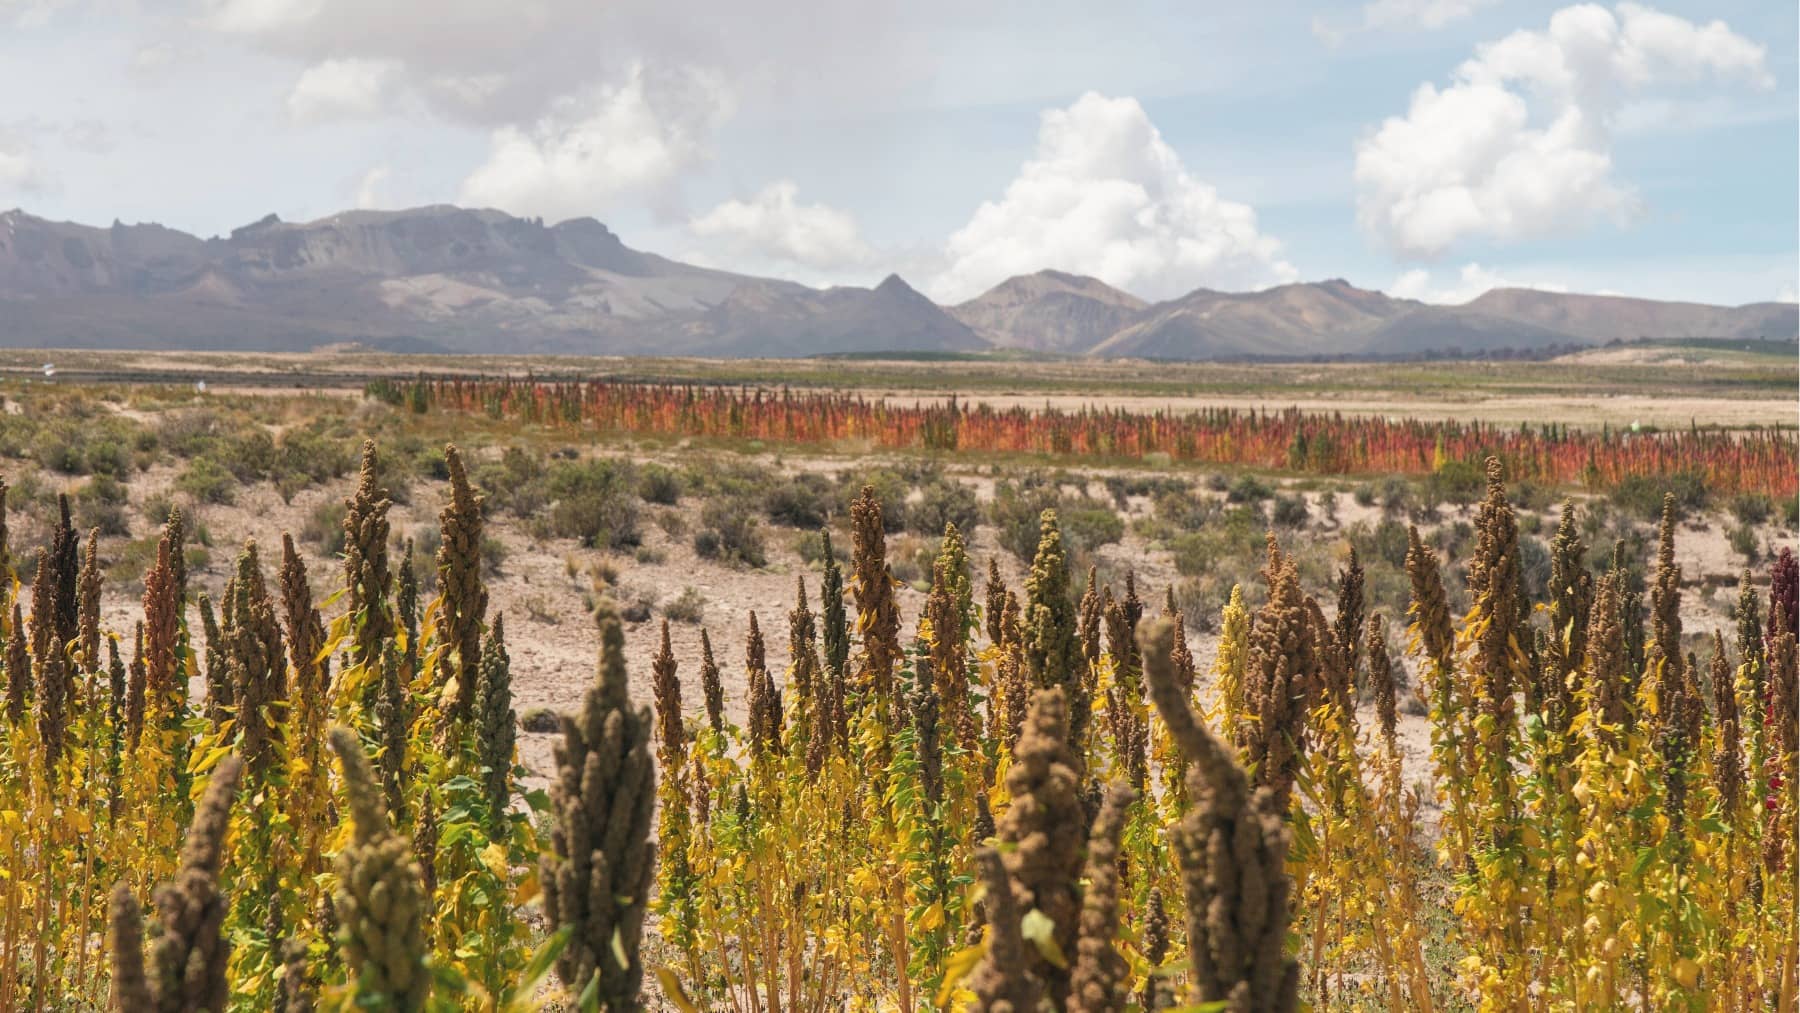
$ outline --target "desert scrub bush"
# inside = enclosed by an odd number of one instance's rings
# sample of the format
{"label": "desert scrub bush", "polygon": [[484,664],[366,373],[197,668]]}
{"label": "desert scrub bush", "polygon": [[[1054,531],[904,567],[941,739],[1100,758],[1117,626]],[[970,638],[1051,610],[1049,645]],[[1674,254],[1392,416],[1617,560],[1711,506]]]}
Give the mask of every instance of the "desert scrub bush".
{"label": "desert scrub bush", "polygon": [[678,503],[683,493],[683,482],[680,474],[674,470],[659,464],[652,463],[641,468],[639,484],[640,496],[647,503],[672,506]]}
{"label": "desert scrub bush", "polygon": [[128,498],[127,490],[121,483],[105,475],[97,475],[78,489],[75,494],[76,511],[80,526],[84,529],[98,529],[101,535],[109,537],[129,536],[129,525],[125,505]]}
{"label": "desert scrub bush", "polygon": [[234,502],[240,481],[225,467],[208,455],[192,459],[187,468],[176,481],[175,487],[198,502],[206,504],[228,505]]}
{"label": "desert scrub bush", "polygon": [[269,467],[270,477],[284,501],[289,501],[296,492],[345,476],[355,463],[349,443],[325,435],[315,424],[288,429],[282,435],[276,452]]}
{"label": "desert scrub bush", "polygon": [[1090,554],[1101,546],[1115,544],[1122,539],[1124,532],[1124,521],[1110,505],[1098,500],[1084,498],[1077,501],[1064,503],[1059,509],[1059,518],[1066,538],[1077,553]]}
{"label": "desert scrub bush", "polygon": [[1630,475],[1623,478],[1608,491],[1609,498],[1622,510],[1635,519],[1644,522],[1654,522],[1661,517],[1665,493],[1673,496],[1678,517],[1685,517],[1706,508],[1709,498],[1705,479],[1699,474],[1688,472],[1676,472],[1657,476]]}
{"label": "desert scrub bush", "polygon": [[1742,525],[1759,525],[1767,522],[1773,512],[1773,503],[1769,496],[1758,493],[1745,493],[1733,497],[1730,502],[1730,513]]}
{"label": "desert scrub bush", "polygon": [[702,559],[712,559],[759,568],[767,564],[766,550],[755,518],[733,508],[727,503],[711,501],[702,508],[699,528],[693,535],[693,549]]}
{"label": "desert scrub bush", "polygon": [[1729,529],[1728,538],[1732,551],[1743,557],[1746,566],[1755,564],[1760,559],[1760,550],[1755,528],[1747,523],[1741,523]]}
{"label": "desert scrub bush", "polygon": [[1292,529],[1304,527],[1309,520],[1310,514],[1305,498],[1299,494],[1285,495],[1276,497],[1271,513],[1271,520],[1277,526]]}
{"label": "desert scrub bush", "polygon": [[1065,541],[1072,554],[1085,555],[1102,545],[1117,542],[1124,534],[1124,523],[1108,501],[1088,496],[1084,493],[1068,494],[1054,480],[1042,475],[1030,475],[1017,482],[1001,482],[996,485],[993,501],[988,504],[988,520],[997,528],[1000,545],[1021,560],[1031,560],[1036,553],[1040,534],[1040,519],[1044,510],[1056,510]]}
{"label": "desert scrub bush", "polygon": [[680,594],[666,604],[663,609],[664,614],[669,620],[695,625],[703,621],[706,602],[705,596],[694,587],[687,585]]}
{"label": "desert scrub bush", "polygon": [[768,491],[763,501],[763,510],[772,523],[794,528],[815,529],[827,523],[834,506],[833,484],[821,474],[801,473],[777,482]]}
{"label": "desert scrub bush", "polygon": [[[884,531],[891,534],[907,530],[910,510],[909,496],[915,485],[914,479],[895,470],[883,468],[841,473],[837,481],[837,501],[833,508],[833,513],[839,516],[847,515],[851,504],[867,486],[874,489],[876,498],[882,502]],[[816,527],[823,521],[808,525]]]}
{"label": "desert scrub bush", "polygon": [[810,568],[823,567],[826,562],[828,553],[832,554],[838,563],[848,562],[849,557],[839,545],[830,542],[823,529],[811,531],[805,531],[795,536],[792,542],[793,552]]}
{"label": "desert scrub bush", "polygon": [[550,499],[547,471],[541,458],[521,448],[515,446],[504,448],[498,460],[488,459],[474,463],[470,470],[471,481],[484,490],[488,511],[503,510],[517,517],[528,517],[538,512]]}
{"label": "desert scrub bush", "polygon": [[1264,534],[1261,513],[1246,506],[1223,511],[1216,522],[1192,533],[1177,536],[1169,545],[1177,571],[1184,576],[1200,576],[1236,560],[1255,560],[1261,552]]}
{"label": "desert scrub bush", "polygon": [[343,552],[345,542],[344,521],[347,511],[345,504],[340,499],[328,499],[318,504],[308,513],[300,532],[302,539],[316,546],[320,553],[327,556],[336,556]]}
{"label": "desert scrub bush", "polygon": [[212,409],[187,409],[167,412],[160,415],[153,427],[159,448],[179,458],[188,459],[211,450],[226,436],[235,430],[235,425],[222,417]]}
{"label": "desert scrub bush", "polygon": [[1165,495],[1184,496],[1193,494],[1190,485],[1185,479],[1164,475],[1134,475],[1108,475],[1103,480],[1103,484],[1117,509],[1122,511],[1128,508],[1130,498],[1144,498],[1153,501]]}
{"label": "desert scrub bush", "polygon": [[1484,479],[1481,467],[1474,462],[1459,460],[1443,460],[1429,476],[1424,484],[1428,500],[1435,502],[1447,502],[1459,507],[1471,504],[1478,498],[1483,488]]}
{"label": "desert scrub bush", "polygon": [[1226,488],[1226,498],[1228,503],[1258,503],[1271,498],[1274,494],[1272,487],[1253,474],[1242,474]]}
{"label": "desert scrub bush", "polygon": [[254,427],[229,439],[221,449],[207,455],[228,470],[241,483],[252,483],[272,477],[278,452],[274,438],[268,431],[260,427]]}
{"label": "desert scrub bush", "polygon": [[613,549],[635,546],[640,543],[639,510],[634,470],[628,463],[610,460],[555,462],[548,472],[548,488],[553,501],[549,516],[549,528],[556,536],[574,538],[586,546]]}
{"label": "desert scrub bush", "polygon": [[972,535],[981,517],[981,507],[974,490],[967,485],[952,478],[938,476],[921,486],[919,498],[907,511],[907,523],[909,530],[926,535],[937,536],[942,534],[947,525],[953,525],[960,531]]}
{"label": "desert scrub bush", "polygon": [[1196,531],[1217,518],[1221,511],[1219,502],[1215,499],[1185,491],[1169,491],[1158,494],[1151,505],[1151,516],[1161,530],[1164,538],[1176,533]]}

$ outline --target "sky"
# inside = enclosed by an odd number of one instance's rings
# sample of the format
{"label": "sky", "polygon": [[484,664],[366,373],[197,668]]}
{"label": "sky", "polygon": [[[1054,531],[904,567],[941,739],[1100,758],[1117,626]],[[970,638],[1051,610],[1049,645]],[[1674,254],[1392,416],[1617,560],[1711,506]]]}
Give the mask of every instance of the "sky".
{"label": "sky", "polygon": [[1148,299],[1338,277],[1400,296],[1455,303],[1506,285],[1736,304],[1795,297],[1800,261],[1800,70],[1796,5],[1742,0],[1602,6],[1474,0],[1372,0],[1364,3],[919,0],[904,4],[851,0],[0,0],[0,206],[90,224],[151,221],[209,236],[273,214],[297,222],[351,209],[453,203],[557,220],[591,215],[635,247],[701,264],[818,284],[872,284],[895,272],[940,302],[965,300],[1010,276],[1048,268],[1091,275]]}

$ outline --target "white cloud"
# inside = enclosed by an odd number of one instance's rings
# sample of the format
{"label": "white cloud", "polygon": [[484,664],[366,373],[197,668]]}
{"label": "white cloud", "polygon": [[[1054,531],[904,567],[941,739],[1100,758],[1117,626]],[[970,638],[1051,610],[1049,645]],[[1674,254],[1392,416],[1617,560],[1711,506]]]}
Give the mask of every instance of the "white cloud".
{"label": "white cloud", "polygon": [[16,26],[22,28],[36,28],[48,23],[59,9],[67,4],[68,0],[0,0],[0,21],[9,20]]}
{"label": "white cloud", "polygon": [[998,200],[985,202],[945,244],[946,266],[930,287],[941,300],[963,300],[1013,275],[1049,268],[1090,275],[1151,299],[1182,294],[1201,284],[1225,288],[1254,288],[1293,280],[1298,272],[1281,257],[1280,243],[1260,233],[1252,207],[1223,199],[1211,185],[1192,177],[1134,97],[1112,99],[1090,92],[1066,108],[1044,112],[1034,153]]}
{"label": "white cloud", "polygon": [[685,171],[709,159],[712,132],[730,110],[730,98],[716,78],[699,72],[653,73],[640,65],[633,67],[623,84],[601,87],[558,101],[530,127],[505,126],[493,132],[487,161],[464,180],[461,197],[465,202],[554,219],[603,212],[608,202],[630,193],[662,198]]}
{"label": "white cloud", "polygon": [[1359,19],[1347,25],[1341,25],[1322,15],[1314,17],[1312,24],[1315,35],[1330,45],[1337,45],[1347,35],[1362,31],[1436,30],[1472,16],[1482,9],[1494,5],[1499,0],[1373,0],[1361,8]]}
{"label": "white cloud", "polygon": [[1790,281],[1783,284],[1780,288],[1775,298],[1777,302],[1791,303],[1800,302],[1800,294],[1797,290],[1794,282]]}
{"label": "white cloud", "polygon": [[1477,235],[1510,242],[1602,220],[1626,222],[1639,206],[1630,185],[1615,178],[1610,144],[1625,100],[1656,87],[1691,85],[1708,79],[1735,80],[1766,88],[1772,85],[1763,47],[1736,34],[1720,21],[1700,25],[1630,3],[1611,11],[1592,5],[1568,7],[1553,13],[1546,31],[1520,31],[1479,48],[1443,88],[1425,82],[1414,92],[1407,114],[1389,118],[1356,145],[1357,214],[1363,228],[1401,255],[1430,257],[1440,254],[1461,240]]}
{"label": "white cloud", "polygon": [[372,168],[362,177],[357,186],[354,198],[354,206],[359,209],[374,209],[388,206],[387,191],[387,183],[391,175],[391,169],[386,165],[379,165]]}
{"label": "white cloud", "polygon": [[46,189],[47,181],[39,164],[26,141],[21,137],[0,127],[0,193],[11,191],[34,193]]}
{"label": "white cloud", "polygon": [[824,270],[858,266],[867,263],[872,253],[860,236],[855,219],[847,212],[822,204],[801,204],[797,198],[797,184],[783,179],[767,186],[747,201],[735,199],[726,201],[690,222],[689,230],[702,239],[716,240],[739,255],[752,255]]}
{"label": "white cloud", "polygon": [[132,55],[130,66],[131,72],[141,78],[151,80],[161,78],[177,66],[179,53],[174,45],[164,40],[139,46]]}
{"label": "white cloud", "polygon": [[302,27],[311,19],[325,13],[325,4],[320,0],[213,0],[204,20],[213,28],[227,33],[252,36],[268,33],[287,32]]}
{"label": "white cloud", "polygon": [[325,60],[307,67],[297,80],[287,98],[288,113],[297,122],[309,123],[327,120],[369,117],[380,113],[393,88],[398,68],[391,61],[351,58]]}
{"label": "white cloud", "polygon": [[1458,305],[1466,303],[1493,289],[1504,288],[1523,288],[1554,292],[1569,292],[1569,286],[1558,282],[1513,280],[1478,263],[1468,263],[1462,267],[1456,279],[1443,286],[1433,284],[1432,272],[1422,268],[1405,271],[1388,288],[1388,293],[1398,298],[1414,299],[1428,303]]}

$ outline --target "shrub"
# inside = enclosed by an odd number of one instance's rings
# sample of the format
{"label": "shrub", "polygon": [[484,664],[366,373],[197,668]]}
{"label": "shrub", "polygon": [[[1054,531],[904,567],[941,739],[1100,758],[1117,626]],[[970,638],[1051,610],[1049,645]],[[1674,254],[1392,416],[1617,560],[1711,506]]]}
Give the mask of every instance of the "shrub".
{"label": "shrub", "polygon": [[850,504],[860,493],[865,485],[873,487],[875,495],[882,505],[883,527],[886,533],[896,533],[907,530],[911,506],[908,501],[913,484],[904,476],[895,471],[887,469],[878,469],[860,474],[847,473],[840,476],[836,514],[845,516],[849,514]]}
{"label": "shrub", "polygon": [[1773,503],[1767,495],[1751,493],[1738,495],[1731,500],[1730,509],[1733,516],[1743,525],[1757,525],[1767,522],[1773,511]]}
{"label": "shrub", "polygon": [[342,500],[328,499],[313,508],[302,525],[300,534],[302,539],[318,546],[320,552],[329,556],[339,555],[344,550],[345,536],[343,526],[346,510]]}
{"label": "shrub", "polygon": [[550,708],[538,707],[526,711],[520,718],[520,726],[523,731],[541,734],[554,733],[560,730],[560,715]]}
{"label": "shrub", "polygon": [[706,504],[701,514],[701,528],[694,536],[694,549],[702,558],[733,562],[759,568],[767,564],[766,554],[756,519],[722,502],[714,501]]}
{"label": "shrub", "polygon": [[655,523],[670,539],[679,540],[685,538],[688,533],[688,526],[686,518],[677,510],[663,510],[656,513],[655,518]]}
{"label": "shrub", "polygon": [[706,598],[692,586],[688,586],[674,599],[665,605],[663,610],[666,617],[672,621],[696,625],[703,621]]}
{"label": "shrub", "polygon": [[640,495],[646,502],[663,505],[675,505],[682,495],[683,487],[681,476],[673,470],[657,464],[649,464],[643,468],[640,480]]}
{"label": "shrub", "polygon": [[551,531],[558,536],[575,538],[590,547],[617,548],[636,546],[640,541],[635,476],[629,464],[607,460],[593,460],[582,462],[557,463],[549,472],[548,483],[553,502],[549,518]]}
{"label": "shrub", "polygon": [[1610,497],[1620,508],[1639,520],[1653,523],[1660,518],[1665,492],[1674,495],[1677,515],[1682,517],[1704,508],[1708,495],[1703,477],[1691,472],[1678,472],[1655,477],[1634,475],[1626,477],[1613,488]]}
{"label": "shrub", "polygon": [[84,529],[98,528],[103,537],[129,536],[130,530],[124,507],[117,503],[107,502],[88,499],[81,501],[76,511],[78,524]]}
{"label": "shrub", "polygon": [[1220,512],[1218,501],[1193,495],[1186,492],[1164,492],[1156,497],[1152,506],[1153,517],[1159,522],[1180,532],[1191,532],[1199,529],[1216,518]]}
{"label": "shrub", "polygon": [[1470,504],[1482,494],[1486,487],[1486,477],[1482,467],[1471,461],[1445,461],[1429,477],[1426,484],[1434,499],[1461,506]]}
{"label": "shrub", "polygon": [[199,502],[211,504],[229,504],[234,501],[238,480],[231,472],[208,455],[193,459],[186,470],[176,482],[176,487]]}
{"label": "shrub", "polygon": [[1368,484],[1360,484],[1354,489],[1353,494],[1354,501],[1360,506],[1366,508],[1374,506],[1376,502],[1376,490]]}
{"label": "shrub", "polygon": [[1227,501],[1231,503],[1247,503],[1265,501],[1273,496],[1273,490],[1268,484],[1260,480],[1255,476],[1246,474],[1239,477],[1229,488],[1226,495]]}
{"label": "shrub", "polygon": [[920,500],[909,507],[907,519],[910,530],[926,535],[941,536],[947,524],[952,523],[962,532],[972,534],[980,517],[980,504],[973,489],[953,479],[940,478],[923,486]]}
{"label": "shrub", "polygon": [[480,549],[483,573],[487,577],[499,576],[503,564],[510,553],[504,542],[492,535],[485,535],[482,540]]}
{"label": "shrub", "polygon": [[1275,525],[1287,528],[1299,528],[1306,524],[1310,516],[1306,500],[1300,495],[1283,495],[1276,498],[1272,513],[1272,519]]}
{"label": "shrub", "polygon": [[95,434],[88,440],[83,450],[85,469],[92,474],[119,477],[127,475],[131,469],[131,452],[124,440],[115,434]]}
{"label": "shrub", "polygon": [[273,437],[266,430],[258,427],[232,440],[222,454],[222,464],[241,483],[251,483],[270,477],[274,471],[278,453]]}
{"label": "shrub", "polygon": [[1022,560],[1029,561],[1035,554],[1040,534],[1040,517],[1043,510],[1060,506],[1057,490],[1037,476],[1029,476],[1021,482],[1002,481],[996,485],[994,497],[988,506],[989,521],[997,528],[1000,545]]}
{"label": "shrub", "polygon": [[488,511],[505,510],[519,517],[527,517],[539,512],[549,500],[546,472],[542,460],[517,447],[507,447],[498,461],[482,461],[473,468],[472,481],[484,491]]}
{"label": "shrub", "polygon": [[1396,569],[1403,568],[1408,548],[1408,538],[1406,526],[1391,519],[1384,518],[1372,529],[1361,529],[1352,531],[1350,537],[1360,557],[1370,563],[1378,561]]}
{"label": "shrub", "polygon": [[[1264,544],[1260,514],[1246,506],[1224,512],[1219,522],[1192,533],[1182,535],[1172,541],[1170,547],[1177,571],[1184,576],[1199,576],[1218,569],[1228,561],[1257,560]],[[1215,601],[1209,608],[1218,607]]]}
{"label": "shrub", "polygon": [[220,441],[222,434],[229,433],[232,427],[210,409],[170,412],[159,419],[156,429],[157,444],[177,457],[192,458],[213,449]]}
{"label": "shrub", "polygon": [[1754,527],[1749,524],[1740,524],[1731,529],[1728,536],[1729,543],[1733,551],[1744,557],[1746,565],[1756,564],[1760,556],[1759,548]]}
{"label": "shrub", "polygon": [[800,528],[816,528],[825,524],[829,517],[832,501],[831,485],[822,475],[803,473],[791,477],[772,487],[764,498],[764,509],[772,523]]}
{"label": "shrub", "polygon": [[353,463],[348,445],[327,437],[315,428],[310,426],[286,430],[282,436],[270,469],[270,475],[283,499],[289,501],[297,491],[346,475]]}
{"label": "shrub", "polygon": [[1389,476],[1381,483],[1380,498],[1384,513],[1397,514],[1408,510],[1411,503],[1411,487],[1406,480],[1397,476]]}
{"label": "shrub", "polygon": [[1100,546],[1119,542],[1124,532],[1124,520],[1108,505],[1091,505],[1094,501],[1077,501],[1059,511],[1059,519],[1065,538],[1077,552],[1091,552]]}
{"label": "shrub", "polygon": [[32,450],[33,455],[40,467],[66,474],[84,474],[88,470],[79,435],[66,426],[53,426],[39,432]]}
{"label": "shrub", "polygon": [[[808,567],[821,567],[825,560],[825,550],[824,539],[820,531],[807,531],[796,535],[792,544],[793,550]],[[840,563],[847,562],[849,558],[840,544],[834,542],[832,546],[833,554]]]}

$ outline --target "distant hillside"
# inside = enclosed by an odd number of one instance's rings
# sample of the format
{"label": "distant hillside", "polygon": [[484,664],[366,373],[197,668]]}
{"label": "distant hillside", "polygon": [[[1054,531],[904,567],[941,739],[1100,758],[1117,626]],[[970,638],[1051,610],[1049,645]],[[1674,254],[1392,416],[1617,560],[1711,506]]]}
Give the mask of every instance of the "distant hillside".
{"label": "distant hillside", "polygon": [[630,249],[597,220],[576,219],[553,226],[492,211],[438,206],[395,212],[348,212],[309,223],[285,223],[271,216],[219,238],[203,240],[155,225],[92,227],[48,221],[15,211],[0,215],[0,344],[15,346],[301,350],[331,342],[358,341],[382,347],[468,352],[493,350],[601,354],[786,355],[921,348],[964,350],[986,347],[974,333],[895,277],[876,289],[840,288],[825,290],[700,268]]}
{"label": "distant hillside", "polygon": [[307,223],[287,223],[272,215],[220,237],[203,239],[154,224],[95,227],[45,220],[17,210],[0,214],[0,346],[294,351],[347,341],[397,351],[695,355],[730,357],[965,353],[996,349],[1055,354],[1195,360],[1477,354],[1593,345],[1650,338],[1792,339],[1800,329],[1794,304],[1765,303],[1735,308],[1510,289],[1492,291],[1463,306],[1429,305],[1356,288],[1341,280],[1286,285],[1250,294],[1200,290],[1154,305],[1090,277],[1048,270],[1009,279],[968,302],[941,308],[895,275],[873,288],[823,288],[697,267],[629,248],[603,224],[587,217],[551,225],[494,211],[440,205],[399,211],[350,211]]}
{"label": "distant hillside", "polygon": [[1016,347],[1054,353],[1085,354],[1140,315],[1148,303],[1093,278],[1048,270],[1009,279],[973,299],[949,308],[951,314],[989,342],[999,347]]}

